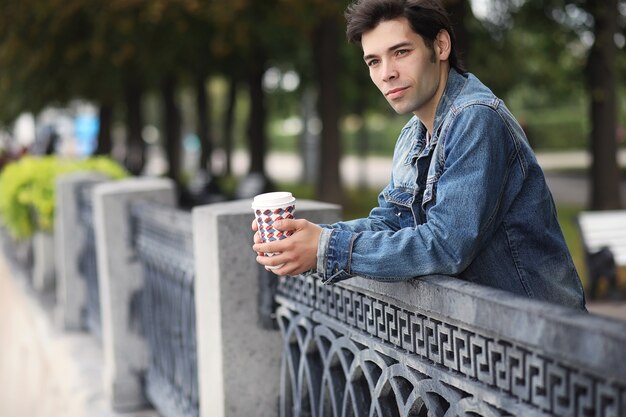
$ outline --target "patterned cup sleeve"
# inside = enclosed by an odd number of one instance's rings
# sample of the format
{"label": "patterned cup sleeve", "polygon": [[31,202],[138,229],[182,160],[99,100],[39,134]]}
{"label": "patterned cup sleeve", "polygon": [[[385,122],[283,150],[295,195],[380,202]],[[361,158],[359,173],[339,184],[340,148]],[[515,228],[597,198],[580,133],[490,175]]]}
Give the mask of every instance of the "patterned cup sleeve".
{"label": "patterned cup sleeve", "polygon": [[[290,205],[290,206],[278,208],[273,210],[269,209],[264,210],[260,209],[255,210],[256,219],[260,236],[263,242],[270,242],[283,239],[291,235],[291,231],[283,232],[275,229],[273,226],[276,221],[287,219],[294,219],[294,213],[295,205]],[[266,254],[266,256],[270,256],[273,254]]]}

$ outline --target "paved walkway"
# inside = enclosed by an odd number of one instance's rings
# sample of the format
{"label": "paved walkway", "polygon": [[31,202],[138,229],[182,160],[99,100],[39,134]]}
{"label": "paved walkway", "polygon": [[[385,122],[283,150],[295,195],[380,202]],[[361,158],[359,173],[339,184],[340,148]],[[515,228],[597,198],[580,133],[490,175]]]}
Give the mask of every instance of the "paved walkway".
{"label": "paved walkway", "polygon": [[[584,168],[589,166],[590,158],[588,152],[578,151],[550,153],[539,153],[536,158],[546,173],[547,180],[556,201],[560,203],[586,205],[589,195],[588,179],[584,176],[568,173],[560,173],[559,170],[570,168]],[[368,157],[365,161],[353,156],[348,156],[343,158],[340,169],[343,183],[352,186],[357,185],[362,182],[368,186],[382,188],[388,183],[391,166],[391,158],[383,157]],[[295,182],[301,180],[303,168],[301,156],[293,154],[275,152],[268,155],[266,161],[266,168],[268,176],[272,179],[284,182]],[[246,153],[240,151],[234,153],[233,162],[233,173],[238,176],[246,175],[249,165],[249,159]],[[618,161],[622,166],[626,166],[626,151],[620,151]],[[626,208],[626,180],[622,186],[622,197]],[[219,167],[220,162],[219,155],[214,162]]]}
{"label": "paved walkway", "polygon": [[[537,157],[539,163],[545,171],[548,184],[557,203],[583,206],[587,206],[590,194],[589,181],[584,174],[563,171],[567,169],[576,168],[581,169],[589,166],[590,160],[588,153],[580,151],[554,153],[540,153]],[[364,184],[370,187],[381,189],[388,184],[391,167],[391,159],[386,157],[369,157],[364,161],[353,156],[348,156],[343,158],[340,168],[342,182],[350,186]],[[274,180],[282,182],[297,182],[301,180],[303,171],[302,158],[298,155],[286,153],[270,153],[266,159],[266,168],[268,176]],[[249,165],[249,159],[246,153],[240,151],[234,153],[233,162],[233,174],[237,176],[244,176],[247,172]],[[622,183],[621,195],[624,207],[626,207],[626,179]],[[618,160],[622,166],[626,167],[626,151],[620,151]],[[214,162],[219,171],[220,159],[218,155]]]}
{"label": "paved walkway", "polygon": [[60,331],[52,325],[53,316],[52,303],[34,292],[27,284],[26,278],[10,265],[4,254],[0,250],[0,305],[2,309],[0,316],[0,416],[5,417],[159,417],[153,409],[126,414],[112,411],[102,386],[103,354],[99,341],[89,333]]}
{"label": "paved walkway", "polygon": [[587,303],[587,308],[591,313],[615,319],[622,321],[626,321],[626,302],[621,302],[596,301]]}

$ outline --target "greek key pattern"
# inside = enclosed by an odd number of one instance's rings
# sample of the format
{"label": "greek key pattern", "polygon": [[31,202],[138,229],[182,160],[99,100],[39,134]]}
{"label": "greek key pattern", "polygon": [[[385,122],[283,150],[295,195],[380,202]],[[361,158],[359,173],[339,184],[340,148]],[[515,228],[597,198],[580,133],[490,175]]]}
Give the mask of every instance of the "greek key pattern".
{"label": "greek key pattern", "polygon": [[[626,416],[626,390],[623,382],[609,381],[519,344],[495,338],[476,329],[465,328],[422,313],[401,308],[379,298],[337,285],[323,285],[313,276],[281,278],[279,284],[279,322],[286,345],[283,363],[283,377],[301,396],[304,382],[295,377],[303,374],[303,368],[322,367],[318,370],[308,369],[309,373],[320,372],[319,387],[306,389],[316,391],[330,389],[323,384],[340,384],[344,393],[343,402],[334,406],[345,409],[344,413],[311,415],[378,415],[421,416],[426,409],[432,416],[502,416],[515,415],[595,417]],[[387,397],[368,398],[368,410],[357,410],[356,399],[359,395],[353,385],[354,375],[364,375],[376,367],[380,370],[366,378],[372,396],[379,384],[388,386]],[[442,401],[429,404],[422,391],[427,384]],[[390,400],[399,410],[399,414],[388,414],[381,411]],[[295,398],[293,393],[286,392],[286,401],[311,403],[311,399]],[[375,355],[377,366],[363,364],[363,357]],[[310,358],[302,352],[320,351],[316,362],[310,362]],[[336,349],[345,353],[335,357],[329,357],[335,343],[341,344]],[[329,369],[327,362],[343,366],[341,372],[336,368]],[[344,374],[336,382],[323,380],[336,378],[338,372]],[[325,399],[320,397],[317,407],[323,407]],[[300,415],[286,412],[280,415]],[[346,401],[346,395],[355,398]],[[343,335],[353,335],[349,340]],[[487,390],[491,395],[482,395]]]}

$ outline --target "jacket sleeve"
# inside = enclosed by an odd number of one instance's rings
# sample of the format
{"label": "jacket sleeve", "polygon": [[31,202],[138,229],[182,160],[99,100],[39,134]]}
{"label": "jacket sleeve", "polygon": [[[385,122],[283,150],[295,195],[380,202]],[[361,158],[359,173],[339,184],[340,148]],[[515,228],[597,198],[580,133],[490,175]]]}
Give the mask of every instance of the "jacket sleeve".
{"label": "jacket sleeve", "polygon": [[[441,157],[445,159],[439,177],[430,182],[432,198],[428,203],[426,223],[402,229],[376,219],[369,222],[380,227],[370,229],[340,226],[325,230],[318,249],[318,273],[324,282],[334,282],[357,275],[384,281],[404,280],[419,276],[434,274],[456,275],[468,266],[486,241],[490,239],[521,186],[524,169],[519,157],[518,146],[506,123],[495,110],[483,105],[474,105],[462,110],[440,134],[438,146],[443,146]],[[381,202],[380,210],[390,210],[389,204]],[[510,180],[514,171],[516,180]]]}

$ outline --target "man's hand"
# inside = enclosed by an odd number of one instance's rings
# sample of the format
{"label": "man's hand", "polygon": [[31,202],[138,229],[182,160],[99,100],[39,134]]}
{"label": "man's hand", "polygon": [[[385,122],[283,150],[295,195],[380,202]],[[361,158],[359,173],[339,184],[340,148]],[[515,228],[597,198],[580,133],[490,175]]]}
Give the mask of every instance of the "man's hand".
{"label": "man's hand", "polygon": [[[279,268],[269,270],[277,275],[297,275],[317,267],[317,249],[319,240],[321,233],[321,227],[304,219],[298,219],[296,220],[284,220],[274,223],[274,228],[283,232],[291,231],[292,235],[284,239],[272,242],[262,243],[258,231],[256,220],[252,222],[252,228],[255,232],[253,249],[257,254],[257,262],[265,266],[270,267],[285,264]],[[273,256],[264,256],[263,253],[277,253]]]}

